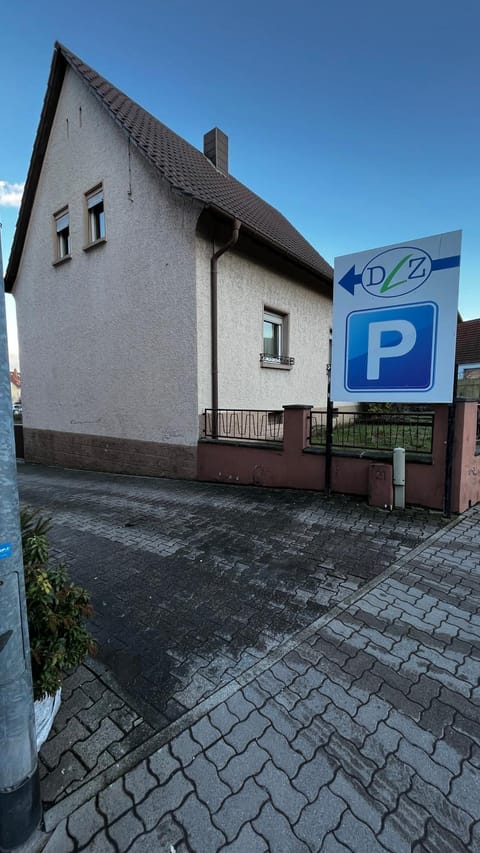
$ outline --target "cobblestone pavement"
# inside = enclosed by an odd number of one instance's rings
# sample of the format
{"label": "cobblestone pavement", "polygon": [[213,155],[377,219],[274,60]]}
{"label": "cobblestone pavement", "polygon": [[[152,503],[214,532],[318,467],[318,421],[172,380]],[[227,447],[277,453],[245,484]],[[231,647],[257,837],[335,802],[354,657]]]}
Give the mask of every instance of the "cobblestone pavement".
{"label": "cobblestone pavement", "polygon": [[480,760],[480,615],[480,506],[433,538],[342,605],[318,620],[282,658],[260,661],[227,698],[218,693],[207,713],[198,712],[162,745],[58,822],[43,853],[66,853],[77,850],[143,853],[228,850],[232,853],[318,851],[364,853],[414,851],[480,851],[480,802],[478,791]]}
{"label": "cobblestone pavement", "polygon": [[157,729],[166,726],[251,667],[271,650],[374,577],[445,523],[441,516],[420,511],[389,514],[340,497],[330,501],[318,493],[212,485],[180,481],[111,476],[26,465],[19,466],[21,501],[45,510],[53,518],[52,541],[70,565],[72,577],[91,591],[95,610],[92,631],[98,642],[100,660],[108,666],[122,687],[143,704],[143,717]]}

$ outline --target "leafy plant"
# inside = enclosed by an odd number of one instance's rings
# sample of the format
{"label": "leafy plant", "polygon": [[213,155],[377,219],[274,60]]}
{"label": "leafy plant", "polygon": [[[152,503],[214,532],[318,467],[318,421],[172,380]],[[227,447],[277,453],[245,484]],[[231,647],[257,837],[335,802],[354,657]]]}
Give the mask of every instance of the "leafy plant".
{"label": "leafy plant", "polygon": [[86,628],[85,621],[92,613],[89,592],[71,583],[65,564],[53,565],[49,564],[49,550],[47,536],[51,520],[42,517],[28,508],[21,508],[20,519],[25,577],[28,622],[30,638],[31,658],[34,698],[40,699],[47,695],[54,695],[61,685],[64,673],[80,664],[87,654],[95,652],[95,645]]}

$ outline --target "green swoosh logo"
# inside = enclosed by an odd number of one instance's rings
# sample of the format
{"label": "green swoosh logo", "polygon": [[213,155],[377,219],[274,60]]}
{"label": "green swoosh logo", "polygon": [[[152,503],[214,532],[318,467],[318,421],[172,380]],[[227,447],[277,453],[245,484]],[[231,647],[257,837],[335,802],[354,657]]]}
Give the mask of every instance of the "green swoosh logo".
{"label": "green swoosh logo", "polygon": [[404,283],[408,280],[406,279],[397,282],[391,283],[396,274],[399,270],[407,261],[412,256],[412,252],[403,258],[398,263],[387,277],[384,282],[380,290],[380,293],[384,293],[391,289]]}

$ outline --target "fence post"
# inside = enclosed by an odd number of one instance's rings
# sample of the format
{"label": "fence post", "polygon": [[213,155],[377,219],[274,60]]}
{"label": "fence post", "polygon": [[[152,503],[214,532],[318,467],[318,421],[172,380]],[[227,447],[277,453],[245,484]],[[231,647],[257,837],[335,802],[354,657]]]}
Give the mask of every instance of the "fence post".
{"label": "fence post", "polygon": [[454,370],[453,399],[451,404],[449,404],[445,462],[445,478],[444,501],[444,515],[451,518],[452,490],[452,478],[455,432],[456,409],[458,365],[455,363]]}
{"label": "fence post", "polygon": [[325,492],[328,497],[331,493],[331,480],[332,458],[333,434],[333,403],[331,399],[331,364],[326,364],[327,380],[327,401],[326,424],[325,466]]}

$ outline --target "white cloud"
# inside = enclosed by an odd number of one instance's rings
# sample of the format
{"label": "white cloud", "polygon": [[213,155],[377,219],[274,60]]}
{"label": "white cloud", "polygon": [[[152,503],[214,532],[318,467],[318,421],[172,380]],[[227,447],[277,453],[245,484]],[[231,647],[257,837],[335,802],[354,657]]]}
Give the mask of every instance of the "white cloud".
{"label": "white cloud", "polygon": [[4,180],[0,180],[0,206],[7,207],[14,207],[18,208],[20,205],[24,188],[24,183],[12,183]]}

